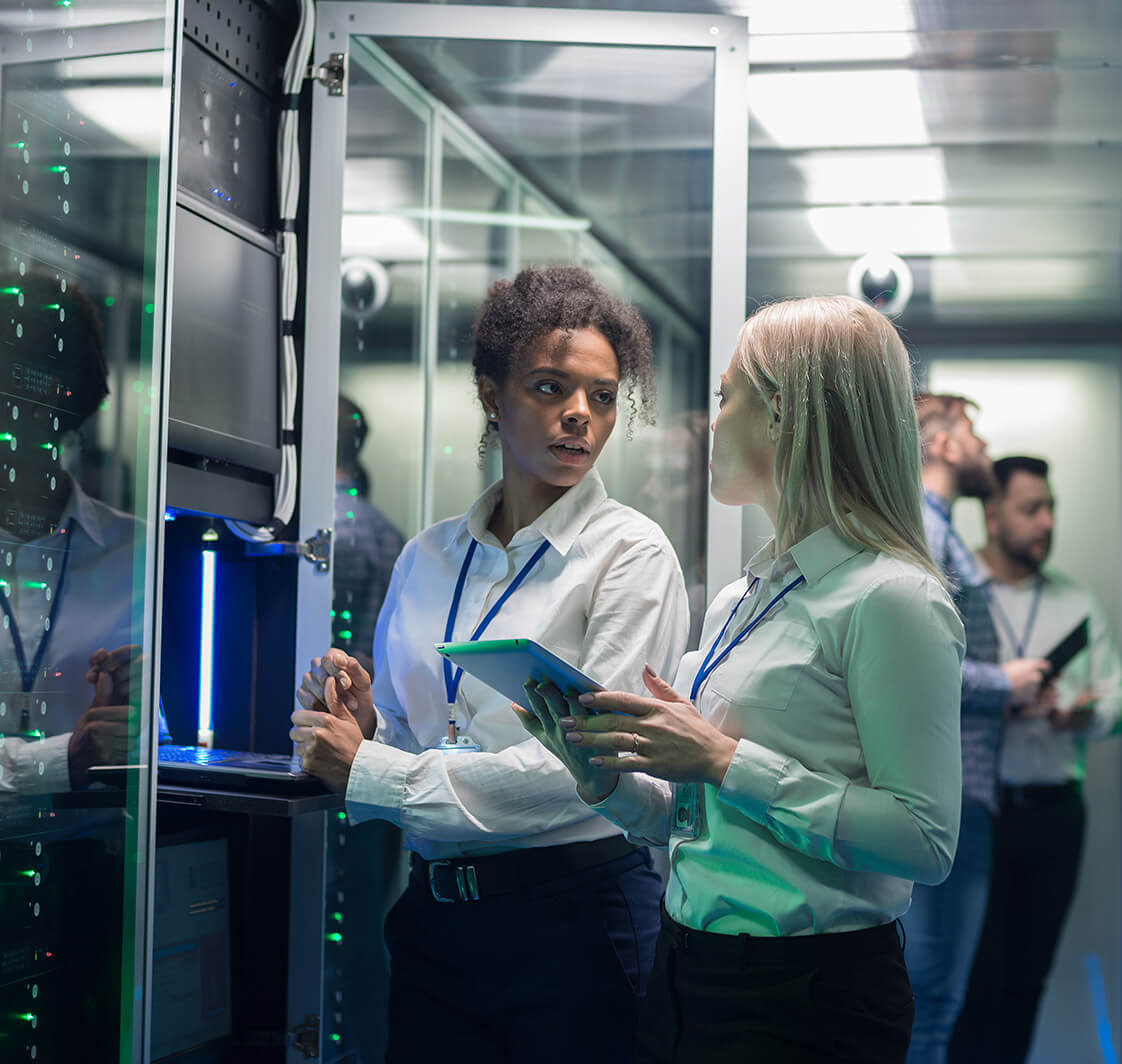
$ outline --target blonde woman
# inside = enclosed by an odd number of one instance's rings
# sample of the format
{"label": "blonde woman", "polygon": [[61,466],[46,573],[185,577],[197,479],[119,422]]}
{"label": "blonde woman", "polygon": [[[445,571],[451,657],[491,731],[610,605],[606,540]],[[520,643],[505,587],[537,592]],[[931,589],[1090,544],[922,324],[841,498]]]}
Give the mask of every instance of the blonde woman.
{"label": "blonde woman", "polygon": [[908,908],[913,881],[936,883],[949,873],[956,844],[960,795],[959,704],[963,627],[927,550],[921,521],[918,441],[907,353],[891,322],[858,300],[833,296],[768,305],[747,321],[720,385],[720,410],[713,424],[712,495],[728,505],[760,504],[774,520],[775,539],[748,564],[745,578],[717,593],[706,617],[699,651],[685,655],[672,687],[647,668],[644,679],[652,698],[606,691],[568,703],[553,686],[527,692],[537,718],[522,712],[523,725],[565,761],[583,799],[637,840],[669,846],[671,870],[653,973],[639,1026],[640,1060],[664,1062],[904,1062],[912,1018],[912,998],[895,920]]}

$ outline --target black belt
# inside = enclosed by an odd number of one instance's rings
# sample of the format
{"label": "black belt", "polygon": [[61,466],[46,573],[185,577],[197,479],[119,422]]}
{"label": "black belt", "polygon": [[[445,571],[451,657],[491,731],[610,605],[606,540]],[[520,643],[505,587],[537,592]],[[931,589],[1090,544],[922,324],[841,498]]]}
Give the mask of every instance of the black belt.
{"label": "black belt", "polygon": [[1071,780],[1058,784],[1002,784],[999,788],[999,798],[1001,807],[1037,808],[1064,805],[1073,798],[1078,798],[1082,792],[1082,782],[1075,780]]}
{"label": "black belt", "polygon": [[640,853],[640,849],[619,834],[600,840],[518,850],[489,855],[427,861],[416,854],[412,854],[410,877],[414,884],[423,886],[437,902],[477,901],[501,895],[516,893]]}
{"label": "black belt", "polygon": [[722,934],[692,929],[678,923],[663,908],[661,915],[662,934],[670,940],[676,950],[689,954],[702,963],[731,964],[780,961],[811,962],[816,959],[839,955],[865,955],[879,953],[898,953],[903,949],[895,922],[855,931],[783,936],[756,936],[748,934]]}

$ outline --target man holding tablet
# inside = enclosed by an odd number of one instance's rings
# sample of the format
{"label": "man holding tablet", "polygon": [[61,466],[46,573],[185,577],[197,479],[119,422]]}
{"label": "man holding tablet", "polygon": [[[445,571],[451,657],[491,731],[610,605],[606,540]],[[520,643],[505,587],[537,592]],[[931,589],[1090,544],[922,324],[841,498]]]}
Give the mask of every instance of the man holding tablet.
{"label": "man holding tablet", "polygon": [[[987,542],[977,557],[988,582],[990,610],[999,637],[1001,660],[1039,656],[1051,660],[1056,673],[1039,698],[1011,715],[1005,726],[998,762],[1000,815],[994,819],[992,875],[988,905],[964,1008],[956,1025],[949,1060],[1020,1062],[1028,1056],[1038,1005],[1076,885],[1086,818],[1082,792],[1087,741],[1107,735],[1117,725],[1122,697],[1122,663],[1100,607],[1089,592],[1055,571],[1043,568],[1052,547],[1055,501],[1048,482],[1048,464],[1040,458],[1014,456],[993,463],[997,489],[985,502]],[[1080,631],[1084,633],[1084,647],[1066,663],[1053,651],[1066,643],[1078,648]]]}

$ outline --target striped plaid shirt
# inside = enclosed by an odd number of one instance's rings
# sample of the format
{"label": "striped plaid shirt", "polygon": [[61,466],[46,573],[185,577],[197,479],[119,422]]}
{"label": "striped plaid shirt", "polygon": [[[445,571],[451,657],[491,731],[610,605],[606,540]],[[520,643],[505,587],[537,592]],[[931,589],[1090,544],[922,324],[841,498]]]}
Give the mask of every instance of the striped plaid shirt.
{"label": "striped plaid shirt", "polygon": [[965,797],[981,803],[996,814],[997,759],[1002,736],[1003,709],[1010,691],[1010,683],[1001,667],[998,635],[990,613],[985,577],[973,556],[951,525],[951,504],[926,489],[923,494],[923,518],[926,537],[933,556],[948,580],[966,632],[966,655],[963,666],[961,735],[963,759],[963,789]]}

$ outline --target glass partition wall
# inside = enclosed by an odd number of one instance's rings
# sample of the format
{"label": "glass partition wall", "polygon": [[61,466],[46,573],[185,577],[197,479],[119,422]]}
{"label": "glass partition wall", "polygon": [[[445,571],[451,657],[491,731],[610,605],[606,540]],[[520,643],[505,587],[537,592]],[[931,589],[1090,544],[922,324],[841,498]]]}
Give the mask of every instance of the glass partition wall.
{"label": "glass partition wall", "polygon": [[0,703],[0,1060],[138,1062],[144,1055],[149,868],[154,789],[149,767],[155,742],[153,573],[158,526],[158,465],[170,130],[170,4],[157,0],[71,5],[44,1],[10,6],[0,19]]}
{"label": "glass partition wall", "polygon": [[[658,140],[657,165],[674,165],[711,185],[713,56],[706,51],[444,40],[425,41],[356,37],[351,48],[343,195],[340,393],[362,410],[368,434],[358,462],[368,471],[369,499],[406,537],[438,519],[462,513],[497,474],[497,449],[480,449],[485,425],[473,387],[471,331],[475,313],[492,283],[528,264],[573,263],[587,266],[610,290],[638,304],[652,332],[658,388],[657,426],[630,426],[623,402],[618,427],[598,464],[611,494],[660,520],[679,552],[699,617],[704,608],[711,193],[689,204],[700,240],[681,233],[668,255],[663,231],[672,223],[675,204],[659,204],[645,214],[641,192],[647,142]],[[685,108],[665,108],[667,73],[676,75],[675,92],[707,89]]]}
{"label": "glass partition wall", "polygon": [[[335,514],[333,641],[356,655],[370,649],[354,641],[370,622],[356,611],[360,542],[388,568],[402,537],[463,510],[500,474],[498,449],[480,450],[485,426],[471,371],[473,320],[491,284],[529,264],[582,264],[612,291],[638,305],[652,331],[658,392],[657,425],[628,431],[628,403],[597,465],[611,494],[660,521],[679,553],[699,623],[707,587],[722,586],[740,572],[741,511],[708,500],[708,422],[717,410],[712,391],[730,356],[745,309],[747,201],[747,33],[745,20],[726,17],[476,6],[325,2],[318,3],[314,64],[346,68],[340,87],[313,89],[305,347],[317,370],[304,378],[304,425],[340,396],[338,435],[305,433],[302,445],[301,527],[324,527]],[[350,950],[394,899],[394,840],[356,838],[328,840],[347,876],[346,898],[361,897],[357,910],[340,896],[345,961],[324,971],[322,1041],[339,1061],[356,1052],[376,1060],[384,1033],[386,971],[377,950],[356,957]],[[321,632],[332,602],[303,575],[298,601],[297,656],[302,661],[322,652]]]}

